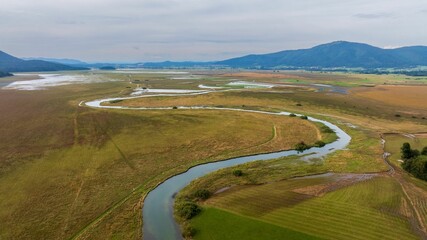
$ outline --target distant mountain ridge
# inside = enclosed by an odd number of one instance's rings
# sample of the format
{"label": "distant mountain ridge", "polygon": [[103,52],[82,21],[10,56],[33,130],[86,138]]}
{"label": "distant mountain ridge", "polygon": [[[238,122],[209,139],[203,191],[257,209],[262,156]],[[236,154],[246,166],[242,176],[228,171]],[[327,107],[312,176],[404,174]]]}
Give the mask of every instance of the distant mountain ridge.
{"label": "distant mountain ridge", "polygon": [[87,68],[70,66],[58,63],[49,62],[40,60],[25,60],[15,57],[4,52],[0,50],[0,71],[7,72],[27,72],[50,71],[74,70],[87,70]]}
{"label": "distant mountain ridge", "polygon": [[421,66],[427,66],[427,46],[421,46],[405,47],[393,49],[385,49],[372,46],[367,44],[342,41],[338,41],[320,45],[308,49],[292,50],[288,50],[269,54],[249,55],[217,62],[215,64],[232,67],[255,68],[266,68],[295,67],[308,68],[312,67],[323,68],[338,68],[342,67],[351,68],[401,68]]}
{"label": "distant mountain ridge", "polygon": [[56,63],[73,66],[74,65],[82,66],[87,65],[88,65],[88,63],[78,60],[74,59],[62,58],[53,58],[35,57],[30,57],[28,58],[21,58],[24,60],[38,60],[50,62]]}
{"label": "distant mountain ridge", "polygon": [[345,69],[349,68],[354,69],[367,69],[369,70],[393,68],[391,69],[412,68],[420,66],[427,66],[427,46],[412,46],[393,49],[385,49],[361,43],[342,41],[336,41],[330,43],[319,45],[308,49],[288,50],[266,54],[254,54],[220,61],[202,62],[193,61],[175,62],[168,61],[162,62],[128,63],[86,63],[79,60],[69,59],[35,58],[27,58],[27,61],[12,56],[0,51],[0,71],[9,72],[46,71],[71,70],[80,70],[90,68],[101,68],[111,66],[115,68],[202,68],[210,69],[215,68],[237,68],[260,69],[301,69],[322,70]]}
{"label": "distant mountain ridge", "polygon": [[411,68],[421,66],[427,66],[427,46],[421,46],[404,47],[393,49],[385,49],[372,46],[367,44],[343,41],[337,41],[320,45],[308,49],[288,50],[266,54],[253,54],[221,61],[207,62],[147,62],[142,65],[146,68],[237,68],[262,69],[307,69],[358,68],[367,69],[390,68]]}

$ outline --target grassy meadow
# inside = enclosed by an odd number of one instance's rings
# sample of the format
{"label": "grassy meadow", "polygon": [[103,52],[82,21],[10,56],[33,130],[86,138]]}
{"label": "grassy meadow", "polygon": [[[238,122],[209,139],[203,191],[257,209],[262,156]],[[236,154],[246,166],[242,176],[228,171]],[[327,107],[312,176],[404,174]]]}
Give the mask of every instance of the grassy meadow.
{"label": "grassy meadow", "polygon": [[[204,188],[213,193],[224,190],[201,204],[205,210],[189,223],[197,229],[194,239],[235,239],[247,232],[255,239],[276,239],[284,235],[292,239],[374,239],[384,235],[388,239],[417,239],[412,223],[414,214],[410,207],[419,209],[420,219],[427,219],[426,196],[427,184],[405,176],[399,177],[387,175],[388,166],[383,161],[380,134],[388,132],[412,133],[427,132],[427,115],[422,96],[412,101],[408,106],[403,103],[412,95],[402,95],[400,101],[390,101],[390,96],[408,87],[366,87],[366,85],[397,84],[412,85],[425,84],[427,79],[394,75],[387,76],[331,73],[288,72],[280,73],[257,72],[195,71],[178,75],[157,72],[145,73],[112,71],[76,73],[101,81],[90,83],[59,86],[39,91],[0,90],[0,219],[3,223],[0,229],[0,239],[141,239],[142,214],[141,210],[144,195],[161,181],[194,165],[244,155],[291,149],[301,141],[312,144],[319,140],[330,142],[335,140],[335,134],[327,134],[321,131],[321,126],[299,118],[228,111],[196,110],[141,111],[137,110],[101,110],[78,106],[80,102],[102,98],[127,96],[136,88],[198,89],[202,85],[231,88],[226,83],[238,80],[293,85],[261,89],[246,89],[241,87],[225,92],[217,91],[206,95],[173,97],[158,97],[127,100],[110,104],[130,106],[189,106],[198,105],[301,113],[333,122],[353,137],[348,149],[335,152],[326,158],[305,162],[295,157],[250,163],[228,169],[224,169],[195,181],[179,195],[183,198],[196,189]],[[349,184],[340,185],[335,182],[343,176],[329,175],[325,177],[294,179],[295,176],[331,173],[360,174],[378,172],[378,176],[361,181],[350,178]],[[392,153],[392,163],[401,140],[386,135],[386,150]],[[312,85],[318,83],[343,87],[348,90],[346,94],[333,92],[327,89],[320,91]],[[29,80],[28,75],[0,79],[4,83],[17,80]],[[332,186],[319,195],[312,192],[313,186]],[[244,174],[238,178],[231,173],[240,169]]]}

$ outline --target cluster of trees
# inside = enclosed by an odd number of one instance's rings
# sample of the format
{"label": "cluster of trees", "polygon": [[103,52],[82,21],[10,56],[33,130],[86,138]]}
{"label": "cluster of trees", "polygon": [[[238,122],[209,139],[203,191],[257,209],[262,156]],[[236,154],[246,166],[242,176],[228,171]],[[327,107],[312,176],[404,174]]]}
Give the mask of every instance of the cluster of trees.
{"label": "cluster of trees", "polygon": [[380,75],[395,74],[399,74],[404,75],[417,77],[418,76],[427,76],[427,71],[423,70],[389,70],[371,69],[364,69],[366,70],[356,71],[354,72],[365,74],[375,74]]}
{"label": "cluster of trees", "polygon": [[404,162],[402,164],[402,168],[406,171],[410,173],[414,176],[420,179],[427,180],[427,146],[423,148],[421,152],[419,150],[413,149],[412,149],[410,144],[408,143],[404,143],[401,148],[402,158]]}

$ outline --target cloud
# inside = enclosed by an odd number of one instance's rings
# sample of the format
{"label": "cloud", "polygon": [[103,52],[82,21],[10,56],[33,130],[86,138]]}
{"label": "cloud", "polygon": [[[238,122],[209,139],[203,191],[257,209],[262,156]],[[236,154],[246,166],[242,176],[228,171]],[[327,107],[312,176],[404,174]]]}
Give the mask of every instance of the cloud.
{"label": "cloud", "polygon": [[373,13],[369,14],[365,13],[360,13],[358,14],[352,15],[357,18],[368,19],[376,19],[391,18],[395,17],[395,15],[391,13]]}
{"label": "cloud", "polygon": [[[387,0],[300,0],[269,0],[268,4],[262,0],[109,0],[76,0],[72,1],[42,0],[2,0],[2,6],[0,10],[0,28],[3,32],[0,36],[0,49],[22,57],[38,56],[64,58],[75,58],[87,61],[139,61],[162,60],[216,60],[253,53],[261,53],[310,47],[318,44],[341,39],[363,42],[379,46],[426,45],[427,32],[418,30],[423,28],[427,18],[427,14],[421,14],[419,9],[425,9],[425,0],[409,0],[394,2]],[[381,12],[372,12],[372,9],[381,9]]]}
{"label": "cloud", "polygon": [[394,46],[389,45],[382,47],[385,49],[395,49],[403,47],[404,46]]}

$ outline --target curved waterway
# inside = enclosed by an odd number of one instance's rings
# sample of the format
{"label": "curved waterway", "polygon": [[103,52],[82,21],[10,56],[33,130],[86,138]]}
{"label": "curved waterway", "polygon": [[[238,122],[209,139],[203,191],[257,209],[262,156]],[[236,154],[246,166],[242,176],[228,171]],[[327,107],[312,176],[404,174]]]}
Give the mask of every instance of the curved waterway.
{"label": "curved waterway", "polygon": [[[329,122],[308,116],[308,120],[322,123],[332,129],[337,134],[338,138],[335,142],[328,144],[321,148],[312,148],[301,153],[294,150],[282,151],[279,152],[232,158],[222,161],[203,164],[190,168],[188,171],[172,177],[159,185],[146,196],[144,203],[143,210],[143,228],[144,240],[161,240],[182,239],[181,232],[179,226],[175,221],[173,215],[173,207],[175,195],[192,181],[207,174],[220,169],[258,160],[269,160],[292,155],[306,155],[302,158],[306,160],[323,157],[337,150],[343,149],[349,144],[351,137],[337,126]],[[111,98],[86,102],[87,106],[98,108],[119,109],[146,110],[156,110],[171,109],[170,107],[148,108],[145,107],[137,108],[122,106],[103,106],[102,103],[111,101],[131,99],[141,97],[151,97],[160,95],[148,95],[144,96],[116,98]],[[198,109],[211,110],[232,111],[249,112],[263,114],[281,115],[286,116],[291,113],[285,112],[275,113],[263,111],[249,110],[229,108],[224,108],[195,106],[193,107],[178,107],[178,109]],[[181,94],[163,94],[160,96],[170,96],[200,94],[206,94],[210,92],[201,92],[203,93]]]}

